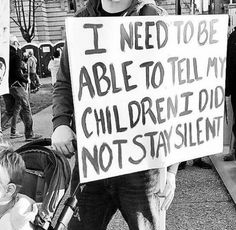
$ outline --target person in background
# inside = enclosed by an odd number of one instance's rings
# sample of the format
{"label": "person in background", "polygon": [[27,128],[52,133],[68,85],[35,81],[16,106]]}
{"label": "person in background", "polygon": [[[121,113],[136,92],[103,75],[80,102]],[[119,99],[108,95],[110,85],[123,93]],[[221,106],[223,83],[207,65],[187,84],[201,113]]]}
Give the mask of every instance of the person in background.
{"label": "person in background", "polygon": [[[75,230],[79,229],[84,230],[106,229],[108,224],[116,210],[119,209],[128,224],[130,229],[134,230],[157,230],[159,218],[158,209],[161,195],[165,197],[161,209],[166,210],[170,205],[174,196],[176,185],[176,175],[179,164],[175,164],[168,167],[166,184],[163,193],[160,193],[160,180],[159,169],[154,169],[97,181],[85,184],[78,195],[78,214],[79,218],[73,217],[69,225],[68,230]],[[57,80],[54,86],[53,97],[53,125],[54,131],[52,137],[52,147],[66,156],[71,156],[75,151],[73,141],[77,138],[71,126],[72,119],[74,111],[68,57],[67,43],[65,43],[59,69],[57,75]],[[162,15],[167,15],[166,11],[157,5],[154,0],[88,0],[85,7],[77,13],[76,17],[103,16]],[[72,183],[72,191],[79,182],[78,169],[77,163],[74,168]]]}
{"label": "person in background", "polygon": [[32,199],[25,195],[19,193],[22,183],[25,170],[25,164],[20,154],[14,152],[12,148],[5,143],[1,142],[0,145],[0,223],[1,229],[10,230],[29,230],[34,229],[32,224],[38,211],[37,207],[35,203]]}
{"label": "person in background", "polygon": [[231,147],[230,145],[230,151],[228,155],[224,156],[224,161],[231,161],[235,160],[236,156],[236,125],[235,121],[236,111],[236,94],[235,90],[236,80],[236,26],[228,38],[227,49],[226,70],[226,82],[225,95],[226,97],[230,97],[231,102],[233,111],[233,115],[234,119],[232,129],[231,139],[233,143],[234,144],[229,143],[233,146]]}
{"label": "person in background", "polygon": [[28,76],[27,64],[28,58],[28,54],[25,52],[24,54],[23,52],[22,63],[21,67],[23,74],[27,74]]}
{"label": "person in background", "polygon": [[[0,87],[1,85],[1,84],[6,72],[6,63],[4,58],[2,57],[0,57]],[[3,137],[2,126],[0,125],[0,141],[4,140],[3,139]],[[1,125],[1,104],[0,106],[0,123]]]}
{"label": "person in background", "polygon": [[9,77],[9,81],[10,95],[3,95],[4,100],[6,105],[6,118],[2,119],[2,125],[4,126],[5,122],[6,122],[12,117],[11,125],[10,138],[18,138],[24,136],[16,132],[16,126],[19,114],[25,126],[25,141],[31,141],[37,139],[42,135],[34,134],[33,129],[33,122],[30,105],[26,89],[28,81],[25,75],[23,75],[21,67],[22,61],[17,51],[17,50],[20,45],[16,36],[10,35],[10,50]]}
{"label": "person in background", "polygon": [[40,86],[38,74],[37,76],[37,60],[32,50],[31,49],[28,53],[27,68],[28,72],[28,76],[30,80],[31,84],[30,82],[31,93],[32,92],[34,93],[38,91]]}
{"label": "person in background", "polygon": [[56,75],[58,71],[60,63],[60,53],[57,49],[53,54],[53,59],[51,59],[48,65],[48,68],[51,73],[52,79],[52,85],[54,85],[56,81]]}

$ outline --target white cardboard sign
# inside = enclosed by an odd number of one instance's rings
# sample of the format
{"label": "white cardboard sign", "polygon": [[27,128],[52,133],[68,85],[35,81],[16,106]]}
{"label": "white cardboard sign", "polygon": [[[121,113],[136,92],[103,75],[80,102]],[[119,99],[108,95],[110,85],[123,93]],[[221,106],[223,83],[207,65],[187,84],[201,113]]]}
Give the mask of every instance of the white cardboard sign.
{"label": "white cardboard sign", "polygon": [[4,0],[0,0],[0,96],[9,92],[8,80],[9,62],[9,32],[10,14],[9,1]]}
{"label": "white cardboard sign", "polygon": [[79,165],[81,183],[154,168],[161,168],[179,162],[218,153],[223,150],[224,87],[225,79],[227,32],[228,17],[224,15],[204,15],[199,16],[166,16],[122,17],[68,18],[66,22],[68,48],[76,122]]}

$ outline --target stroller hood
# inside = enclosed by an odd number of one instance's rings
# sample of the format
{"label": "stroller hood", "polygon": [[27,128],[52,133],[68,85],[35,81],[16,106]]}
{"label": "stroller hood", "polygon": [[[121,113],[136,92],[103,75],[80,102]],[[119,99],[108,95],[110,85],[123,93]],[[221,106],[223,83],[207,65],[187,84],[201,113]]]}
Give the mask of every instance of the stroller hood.
{"label": "stroller hood", "polygon": [[69,185],[71,176],[70,165],[66,158],[61,154],[47,147],[51,145],[51,139],[41,139],[29,143],[16,150],[20,154],[21,154],[25,162],[26,168],[26,172],[23,185],[21,192],[22,193],[29,196],[37,202],[41,203],[38,213],[35,220],[35,224],[45,229],[47,229],[50,224],[58,206],[64,195]]}

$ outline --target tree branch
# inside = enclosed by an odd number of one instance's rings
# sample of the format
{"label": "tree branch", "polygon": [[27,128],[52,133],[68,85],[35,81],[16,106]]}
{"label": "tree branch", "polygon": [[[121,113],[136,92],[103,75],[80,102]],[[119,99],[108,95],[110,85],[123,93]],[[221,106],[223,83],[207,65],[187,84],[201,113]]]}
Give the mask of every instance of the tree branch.
{"label": "tree branch", "polygon": [[32,6],[33,10],[33,25],[31,35],[34,39],[35,33],[35,19],[36,19],[35,15],[36,9],[35,5],[35,1],[33,1],[33,8]]}
{"label": "tree branch", "polygon": [[24,9],[23,0],[21,0],[21,6],[23,21],[25,30],[26,29],[27,29],[26,21],[25,18],[25,14]]}
{"label": "tree branch", "polygon": [[12,19],[15,24],[19,27],[21,27],[21,25],[17,22],[19,21],[17,21],[12,17],[9,18]]}
{"label": "tree branch", "polygon": [[14,0],[14,3],[16,12],[16,16],[18,23],[19,27],[21,27],[21,19],[19,15],[19,9],[17,5],[17,0]]}
{"label": "tree branch", "polygon": [[[31,15],[32,7],[31,6],[32,0],[29,0],[29,10],[28,23],[28,32],[30,30],[31,24]],[[34,2],[35,0],[32,1]]]}
{"label": "tree branch", "polygon": [[[35,35],[36,14],[36,10],[43,4],[43,1],[39,2],[37,1],[39,0],[12,0],[14,8],[15,8],[16,16],[15,18],[11,17],[11,18],[13,21],[19,28],[24,39],[28,42],[30,42],[34,39]],[[28,16],[27,14],[28,12]],[[28,17],[28,21],[27,19]]]}

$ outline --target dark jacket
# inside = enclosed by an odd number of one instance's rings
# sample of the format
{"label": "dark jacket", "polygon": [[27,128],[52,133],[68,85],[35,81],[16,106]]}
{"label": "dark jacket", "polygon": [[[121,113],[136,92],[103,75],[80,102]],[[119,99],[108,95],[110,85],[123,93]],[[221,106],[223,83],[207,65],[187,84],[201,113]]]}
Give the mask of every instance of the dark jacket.
{"label": "dark jacket", "polygon": [[24,77],[24,76],[21,69],[22,62],[21,58],[14,47],[10,46],[10,51],[9,74],[9,86],[10,88],[12,84],[18,81],[21,85],[25,85],[28,81],[26,77]]}
{"label": "dark jacket", "polygon": [[[57,74],[57,81],[54,86],[53,101],[53,129],[54,129],[61,125],[66,125],[70,126],[71,124],[74,109],[73,106],[71,83],[68,57],[67,44],[65,43],[61,59],[60,66],[59,70]],[[131,5],[125,12],[124,10],[123,16],[148,15],[165,15],[168,13],[160,7],[156,6],[155,1],[153,0],[133,0]],[[102,16],[99,10],[99,6],[102,0],[88,0],[86,6],[77,12],[75,16],[78,17],[87,17]]]}

